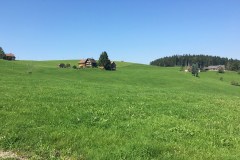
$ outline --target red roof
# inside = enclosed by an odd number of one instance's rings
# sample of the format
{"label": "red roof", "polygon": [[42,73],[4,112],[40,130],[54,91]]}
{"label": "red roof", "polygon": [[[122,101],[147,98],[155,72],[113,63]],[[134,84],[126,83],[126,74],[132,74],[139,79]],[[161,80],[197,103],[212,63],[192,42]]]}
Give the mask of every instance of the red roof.
{"label": "red roof", "polygon": [[94,59],[90,58],[86,58],[88,59],[82,59],[79,61],[79,64],[83,64],[86,63],[87,60],[88,60],[92,63],[97,63]]}
{"label": "red roof", "polygon": [[15,55],[11,53],[5,54],[7,57],[15,57]]}
{"label": "red roof", "polygon": [[86,61],[86,59],[81,59],[79,62],[79,64],[84,64]]}

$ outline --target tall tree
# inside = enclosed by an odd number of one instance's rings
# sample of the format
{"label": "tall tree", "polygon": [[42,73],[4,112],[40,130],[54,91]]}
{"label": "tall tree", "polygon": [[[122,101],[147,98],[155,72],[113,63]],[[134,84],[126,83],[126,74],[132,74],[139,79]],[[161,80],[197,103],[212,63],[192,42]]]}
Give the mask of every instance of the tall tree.
{"label": "tall tree", "polygon": [[5,53],[3,49],[2,48],[1,46],[0,48],[0,59],[3,59],[5,55]]}
{"label": "tall tree", "polygon": [[192,64],[192,75],[198,77],[198,65],[199,64],[196,63]]}
{"label": "tall tree", "polygon": [[103,52],[102,52],[99,58],[98,65],[104,67],[104,69],[109,70],[111,70],[111,63],[109,59],[106,51],[105,51]]}

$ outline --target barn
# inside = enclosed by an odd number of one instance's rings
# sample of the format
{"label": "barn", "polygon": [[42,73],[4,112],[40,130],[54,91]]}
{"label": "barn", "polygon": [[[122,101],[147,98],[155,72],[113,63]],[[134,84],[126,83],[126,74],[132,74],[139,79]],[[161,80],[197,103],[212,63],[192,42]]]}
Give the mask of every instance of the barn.
{"label": "barn", "polygon": [[16,59],[15,55],[11,53],[7,53],[7,55],[6,53],[4,59],[7,60],[15,60]]}
{"label": "barn", "polygon": [[86,68],[86,67],[90,68],[97,67],[97,62],[92,58],[88,58],[86,59],[81,59],[78,64],[79,64],[79,68]]}

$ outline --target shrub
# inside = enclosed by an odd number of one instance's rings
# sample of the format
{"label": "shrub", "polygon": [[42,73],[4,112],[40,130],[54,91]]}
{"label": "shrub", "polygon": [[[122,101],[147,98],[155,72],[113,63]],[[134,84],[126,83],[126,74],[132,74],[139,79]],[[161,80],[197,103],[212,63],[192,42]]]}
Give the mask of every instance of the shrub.
{"label": "shrub", "polygon": [[236,81],[232,80],[234,81],[231,81],[231,85],[238,86],[240,86],[240,84]]}
{"label": "shrub", "polygon": [[72,68],[74,69],[77,69],[77,66],[75,65],[74,64]]}
{"label": "shrub", "polygon": [[66,67],[64,63],[60,63],[59,66],[59,68],[65,68]]}
{"label": "shrub", "polygon": [[69,68],[72,66],[70,64],[65,64],[67,65],[64,67]]}

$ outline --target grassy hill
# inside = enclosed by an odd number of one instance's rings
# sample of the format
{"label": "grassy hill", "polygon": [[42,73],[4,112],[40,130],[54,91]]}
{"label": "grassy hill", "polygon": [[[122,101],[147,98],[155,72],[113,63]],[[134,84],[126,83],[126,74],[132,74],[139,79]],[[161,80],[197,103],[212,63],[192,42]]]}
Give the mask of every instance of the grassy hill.
{"label": "grassy hill", "polygon": [[221,74],[214,72],[208,72],[200,73],[200,78],[193,77],[190,73],[180,72],[178,68],[164,68],[145,65],[121,62],[117,62],[117,71],[106,71],[98,69],[83,69],[79,70],[69,69],[61,69],[56,66],[61,62],[68,63],[74,65],[79,61],[0,61],[0,150],[14,151],[33,159],[149,159],[240,159],[240,116],[240,87],[229,85],[232,80],[240,82],[240,75],[235,72],[228,72]]}

